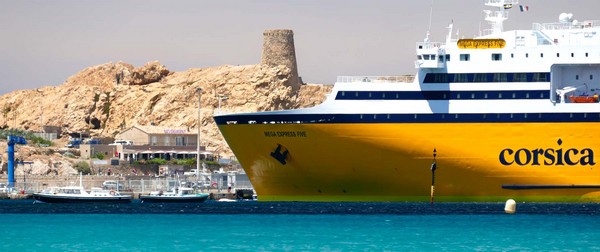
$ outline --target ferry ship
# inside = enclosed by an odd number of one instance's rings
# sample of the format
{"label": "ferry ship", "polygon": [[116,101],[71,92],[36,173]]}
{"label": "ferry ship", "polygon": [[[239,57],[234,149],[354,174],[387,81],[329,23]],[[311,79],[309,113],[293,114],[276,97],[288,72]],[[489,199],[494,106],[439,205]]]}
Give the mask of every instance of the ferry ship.
{"label": "ferry ship", "polygon": [[473,39],[452,38],[452,24],[444,42],[425,41],[416,43],[416,76],[411,77],[339,76],[331,93],[323,103],[311,108],[290,110],[219,115],[214,117],[222,134],[245,170],[261,201],[492,201],[585,202],[600,200],[600,104],[597,97],[600,92],[600,21],[574,22],[571,14],[561,14],[557,23],[533,24],[532,29],[504,31],[503,24],[510,9],[519,3],[515,0],[486,0],[486,19],[491,27]]}

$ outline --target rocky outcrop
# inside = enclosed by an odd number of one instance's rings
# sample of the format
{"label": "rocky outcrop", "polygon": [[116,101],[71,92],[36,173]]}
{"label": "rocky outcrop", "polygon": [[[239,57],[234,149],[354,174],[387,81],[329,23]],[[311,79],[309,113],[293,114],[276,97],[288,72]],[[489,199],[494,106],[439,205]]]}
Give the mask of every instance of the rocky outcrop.
{"label": "rocky outcrop", "polygon": [[227,100],[221,102],[221,112],[249,112],[299,108],[313,106],[322,102],[331,90],[331,86],[304,84],[295,92],[290,85],[290,69],[284,66],[250,65],[238,66],[226,65],[207,68],[194,68],[179,72],[172,72],[156,61],[137,68],[127,63],[108,63],[87,68],[69,78],[62,85],[45,87],[32,90],[20,90],[0,96],[0,127],[39,131],[42,125],[61,126],[64,133],[87,131],[97,137],[113,137],[122,130],[135,125],[150,125],[197,128],[198,124],[197,116],[198,98],[196,92],[197,88],[202,88],[200,128],[203,139],[208,149],[225,156],[233,155],[218,130],[212,118],[218,109],[219,96],[228,96]]}

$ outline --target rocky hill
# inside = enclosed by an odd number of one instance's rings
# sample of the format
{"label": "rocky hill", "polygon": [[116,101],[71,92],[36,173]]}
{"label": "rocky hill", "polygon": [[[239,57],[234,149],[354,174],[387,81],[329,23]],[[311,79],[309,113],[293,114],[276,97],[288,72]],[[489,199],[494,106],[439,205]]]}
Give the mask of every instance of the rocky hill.
{"label": "rocky hill", "polygon": [[[201,134],[208,149],[225,156],[233,155],[222,137],[211,116],[216,112],[220,95],[229,97],[226,101],[221,102],[221,111],[232,112],[249,112],[299,108],[313,106],[322,102],[331,90],[331,86],[308,84],[301,85],[299,91],[294,91],[290,85],[290,69],[285,66],[277,66],[273,67],[261,64],[238,66],[227,65],[207,68],[195,68],[179,72],[172,72],[155,60],[137,68],[127,62],[108,63],[87,68],[67,79],[62,85],[45,87],[33,90],[20,90],[0,96],[0,127],[40,131],[42,125],[60,126],[64,134],[71,132],[89,132],[96,137],[113,137],[121,131],[134,125],[153,125],[197,128],[197,88],[202,88],[201,105]],[[43,150],[30,152],[43,154]],[[39,162],[47,164],[47,159]],[[6,161],[6,153],[2,158]],[[7,149],[3,143],[2,149]]]}

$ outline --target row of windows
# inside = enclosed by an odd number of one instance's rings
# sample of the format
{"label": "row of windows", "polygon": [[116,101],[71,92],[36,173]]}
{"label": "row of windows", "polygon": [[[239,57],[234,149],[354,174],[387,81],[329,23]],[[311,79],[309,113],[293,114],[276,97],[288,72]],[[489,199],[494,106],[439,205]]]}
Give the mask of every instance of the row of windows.
{"label": "row of windows", "polygon": [[342,91],[337,93],[336,100],[451,100],[486,99],[545,99],[549,98],[549,90],[528,90],[524,91],[413,91],[409,92],[405,91],[401,92],[385,91]]}
{"label": "row of windows", "polygon": [[540,73],[429,73],[424,77],[424,83],[455,83],[484,82],[550,82],[550,72],[542,72]]}
{"label": "row of windows", "polygon": [[[418,60],[436,60],[436,57],[440,62],[449,61],[451,60],[450,54],[442,55],[438,56],[434,54],[426,54],[422,55],[417,55]],[[494,61],[502,61],[502,55],[504,54],[498,53],[495,53],[491,54],[491,60]],[[460,61],[470,61],[470,54],[460,54],[459,57]],[[510,56],[511,58],[515,58],[515,54],[511,52]],[[529,58],[530,54],[529,53],[525,53],[525,58]],[[544,53],[539,53],[540,58],[544,58]],[[562,55],[560,53],[556,53],[556,57],[558,58]],[[570,57],[575,57],[575,53],[570,53]],[[589,57],[589,53],[585,52],[585,57]]]}

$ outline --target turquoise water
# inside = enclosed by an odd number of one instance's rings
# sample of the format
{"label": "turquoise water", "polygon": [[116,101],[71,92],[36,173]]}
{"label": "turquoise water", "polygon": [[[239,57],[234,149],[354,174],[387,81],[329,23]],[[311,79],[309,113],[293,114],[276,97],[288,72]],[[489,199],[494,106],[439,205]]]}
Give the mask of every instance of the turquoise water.
{"label": "turquoise water", "polygon": [[[222,203],[208,202],[198,205],[155,205],[131,204],[126,206],[28,204],[0,203],[0,210],[6,213],[0,215],[1,251],[253,251],[519,251],[558,250],[585,251],[600,250],[599,205],[537,205],[521,208],[526,213],[502,214],[502,204],[462,204],[436,205],[436,210],[429,212],[427,204],[391,203],[365,204],[339,203],[333,204],[321,203]],[[248,209],[261,209],[256,213],[248,213]],[[318,215],[318,209],[326,212]],[[148,209],[155,209],[150,214]]]}

